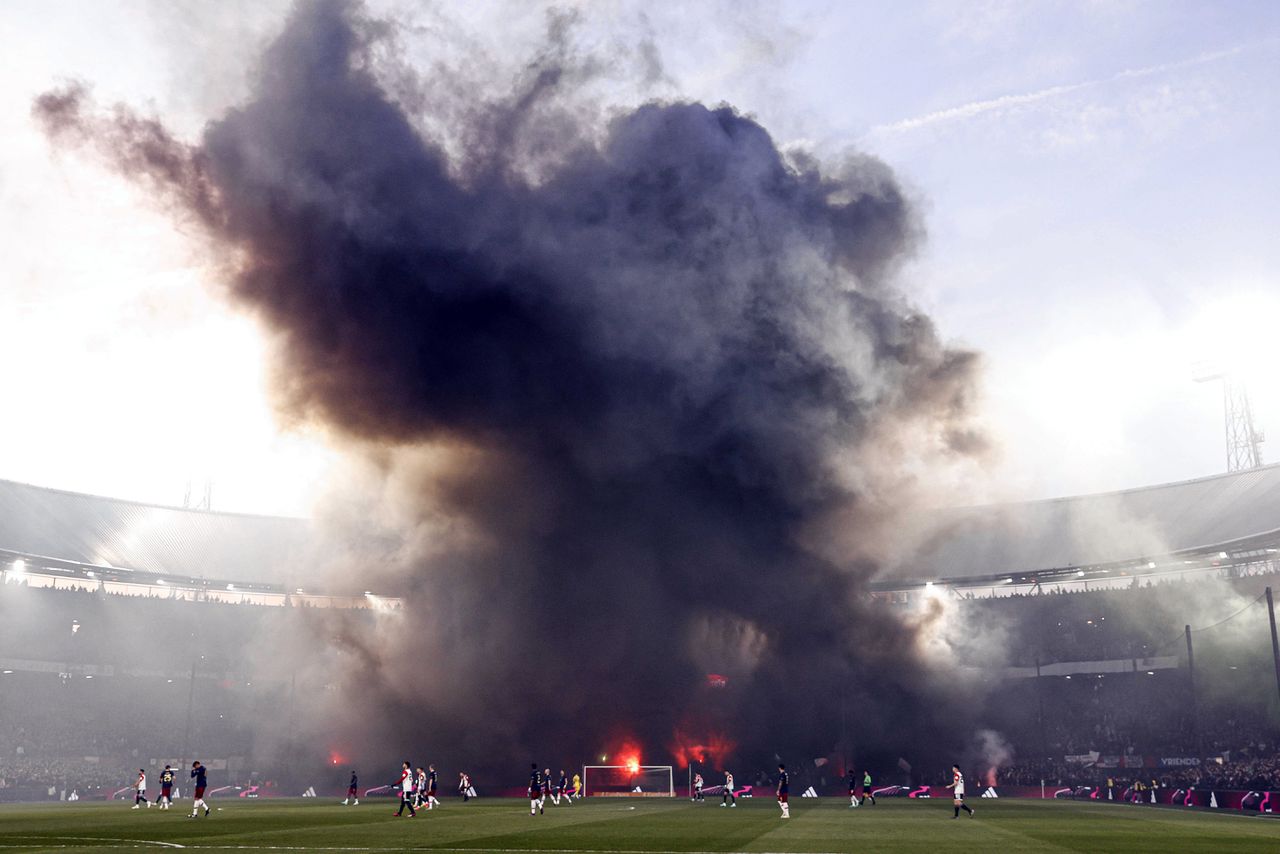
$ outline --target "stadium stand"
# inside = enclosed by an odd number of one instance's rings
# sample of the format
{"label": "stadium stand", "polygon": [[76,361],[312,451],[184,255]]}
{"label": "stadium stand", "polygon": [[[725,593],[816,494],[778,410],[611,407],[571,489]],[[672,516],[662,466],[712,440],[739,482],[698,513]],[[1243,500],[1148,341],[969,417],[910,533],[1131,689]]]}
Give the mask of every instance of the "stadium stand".
{"label": "stadium stand", "polygon": [[[1164,787],[1280,788],[1280,717],[1259,593],[1280,578],[1280,466],[1113,494],[944,512],[915,564],[877,582],[876,598],[905,609],[935,596],[977,637],[996,627],[1001,646],[982,658],[997,688],[980,716],[1011,743],[1013,757],[997,768],[978,771],[995,785],[1099,786],[1108,776],[1122,783],[1153,775]],[[249,780],[261,769],[288,764],[287,747],[253,725],[323,685],[296,685],[283,674],[253,670],[264,639],[298,636],[309,605],[340,606],[359,618],[366,596],[302,594],[292,587],[290,571],[314,557],[313,539],[305,521],[150,506],[0,481],[0,799],[101,794],[128,782],[136,768],[199,755],[218,763],[218,773]],[[835,766],[796,774],[796,784],[835,786]],[[903,785],[945,780],[944,768],[901,771]],[[1192,698],[1184,626],[1192,624],[1196,648],[1196,696]]]}
{"label": "stadium stand", "polygon": [[[293,681],[289,672],[270,668],[271,640],[306,637],[308,609],[204,602],[108,593],[102,589],[70,590],[29,586],[19,579],[0,584],[0,800],[45,798],[53,788],[60,796],[74,790],[82,797],[101,796],[128,782],[128,775],[139,767],[157,768],[199,756],[219,770],[248,779],[255,773],[254,758],[279,773],[286,744],[264,722],[281,719],[281,713],[325,686]],[[368,611],[350,610],[346,619],[361,619]]]}

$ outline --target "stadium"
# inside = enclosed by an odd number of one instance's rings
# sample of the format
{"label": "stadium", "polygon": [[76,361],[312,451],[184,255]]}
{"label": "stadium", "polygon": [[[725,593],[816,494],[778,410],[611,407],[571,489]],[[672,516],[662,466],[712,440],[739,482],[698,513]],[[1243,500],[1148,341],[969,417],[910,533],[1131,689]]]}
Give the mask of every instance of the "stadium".
{"label": "stadium", "polygon": [[[1007,656],[980,676],[990,687],[981,718],[994,733],[967,757],[984,799],[1101,801],[1118,810],[1162,806],[1267,816],[1280,796],[1280,760],[1274,736],[1280,690],[1269,632],[1268,595],[1280,568],[1280,465],[1184,482],[1045,502],[971,508],[949,512],[909,578],[877,583],[871,595],[881,608],[914,614],[942,602],[960,624],[1006,627]],[[0,798],[7,802],[130,801],[132,768],[186,767],[198,755],[213,774],[218,798],[232,802],[313,794],[330,804],[342,796],[355,759],[259,727],[281,710],[308,703],[327,686],[289,681],[255,666],[251,647],[298,630],[292,621],[309,609],[341,609],[371,621],[398,616],[399,601],[364,592],[297,587],[317,547],[305,521],[153,506],[0,481],[0,540],[6,566],[0,594],[0,668],[3,672]],[[792,765],[793,786],[824,801],[846,801],[845,778],[853,768],[878,767],[872,794],[889,803],[946,798],[946,768],[929,765],[930,756],[881,756],[857,747],[846,731],[838,742],[851,751]],[[684,803],[694,772],[707,777],[706,798],[720,799],[719,769],[690,755],[645,757],[672,770],[643,773],[587,772],[587,797],[642,789]],[[485,796],[519,795],[519,777],[492,770],[479,786]],[[770,790],[772,776],[766,764],[749,774],[738,764],[739,794]],[[1114,532],[1105,549],[1091,549],[1101,517]]]}
{"label": "stadium", "polygon": [[106,5],[16,0],[0,6],[8,60],[0,94],[6,157],[0,175],[0,650],[0,851],[539,851],[566,854],[923,851],[1261,851],[1280,847],[1280,465],[1264,460],[1264,422],[1280,418],[1272,328],[1280,309],[1275,150],[1280,19],[1270,6],[1159,4],[726,3],[331,0]]}

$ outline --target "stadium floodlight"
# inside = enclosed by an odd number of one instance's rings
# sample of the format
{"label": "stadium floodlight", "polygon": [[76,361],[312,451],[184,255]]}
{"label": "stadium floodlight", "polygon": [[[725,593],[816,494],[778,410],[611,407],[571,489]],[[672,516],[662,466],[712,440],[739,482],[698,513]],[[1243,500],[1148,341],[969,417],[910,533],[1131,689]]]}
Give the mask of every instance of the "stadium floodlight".
{"label": "stadium floodlight", "polygon": [[673,767],[668,765],[662,766],[649,766],[631,763],[624,765],[584,765],[582,779],[584,796],[609,797],[675,797]]}
{"label": "stadium floodlight", "polygon": [[235,587],[233,583],[228,583],[225,588],[229,591],[234,591]]}
{"label": "stadium floodlight", "polygon": [[26,567],[25,560],[19,557],[18,559],[14,560],[12,566],[12,572],[16,575],[20,575],[24,573]]}

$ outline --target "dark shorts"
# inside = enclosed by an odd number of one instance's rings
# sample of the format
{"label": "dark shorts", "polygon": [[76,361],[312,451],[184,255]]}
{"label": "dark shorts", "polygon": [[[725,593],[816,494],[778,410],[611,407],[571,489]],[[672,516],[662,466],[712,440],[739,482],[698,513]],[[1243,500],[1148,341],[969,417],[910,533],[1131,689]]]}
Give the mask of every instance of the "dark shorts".
{"label": "dark shorts", "polygon": [[172,787],[171,785],[162,785],[162,795],[167,797],[171,794]]}
{"label": "dark shorts", "polygon": [[539,799],[541,795],[541,791],[531,788],[528,790],[529,798],[533,800]]}
{"label": "dark shorts", "polygon": [[777,798],[780,803],[788,803],[789,793],[787,792],[783,792],[778,794]]}
{"label": "dark shorts", "polygon": [[196,786],[194,793],[194,799],[202,799],[205,792],[206,786]]}

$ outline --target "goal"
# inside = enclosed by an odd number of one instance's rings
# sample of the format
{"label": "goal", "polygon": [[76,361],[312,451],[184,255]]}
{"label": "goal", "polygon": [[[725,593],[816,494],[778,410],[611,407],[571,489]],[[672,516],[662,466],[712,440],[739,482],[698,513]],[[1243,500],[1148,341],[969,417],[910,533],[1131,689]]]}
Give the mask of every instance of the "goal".
{"label": "goal", "polygon": [[583,792],[584,796],[639,797],[674,797],[673,766],[601,765],[592,765],[583,767]]}

